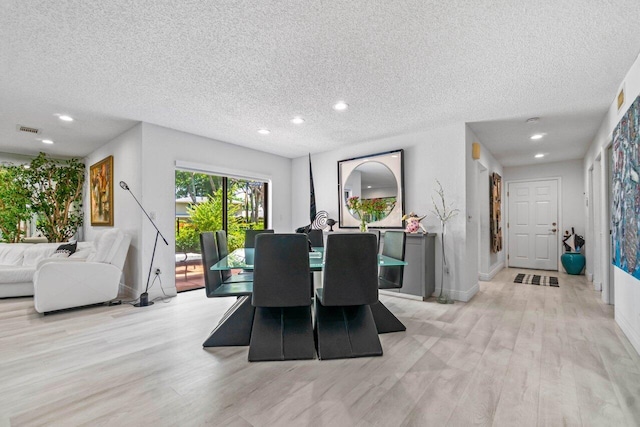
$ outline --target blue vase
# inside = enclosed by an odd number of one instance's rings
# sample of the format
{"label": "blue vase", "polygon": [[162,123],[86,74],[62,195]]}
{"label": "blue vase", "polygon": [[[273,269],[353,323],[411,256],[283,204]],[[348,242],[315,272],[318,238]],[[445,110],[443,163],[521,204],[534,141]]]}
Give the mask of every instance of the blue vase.
{"label": "blue vase", "polygon": [[561,257],[561,261],[564,268],[568,274],[575,275],[579,275],[582,271],[585,265],[585,257],[582,253],[572,252],[565,252]]}

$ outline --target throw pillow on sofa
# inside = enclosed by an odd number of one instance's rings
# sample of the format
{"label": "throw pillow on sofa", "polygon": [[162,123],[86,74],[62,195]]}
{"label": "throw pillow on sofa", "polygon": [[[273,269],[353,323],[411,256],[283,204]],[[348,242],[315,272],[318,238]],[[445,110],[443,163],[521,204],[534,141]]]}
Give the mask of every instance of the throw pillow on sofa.
{"label": "throw pillow on sofa", "polygon": [[67,258],[75,252],[77,248],[77,242],[72,242],[74,243],[70,243],[64,244],[59,246],[51,257],[54,258]]}

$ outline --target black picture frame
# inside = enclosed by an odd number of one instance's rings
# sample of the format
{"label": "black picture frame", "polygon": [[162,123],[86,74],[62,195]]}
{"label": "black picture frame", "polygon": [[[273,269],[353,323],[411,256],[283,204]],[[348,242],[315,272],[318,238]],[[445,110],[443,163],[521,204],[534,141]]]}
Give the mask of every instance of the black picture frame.
{"label": "black picture frame", "polygon": [[375,222],[369,224],[369,228],[380,229],[403,229],[405,225],[402,219],[405,209],[404,172],[404,150],[400,149],[389,151],[357,157],[337,161],[338,185],[339,227],[347,229],[359,228],[360,221],[350,214],[346,206],[346,200],[343,192],[351,171],[366,162],[378,162],[383,164],[391,171],[395,178],[397,187],[396,204],[393,210],[385,219]]}

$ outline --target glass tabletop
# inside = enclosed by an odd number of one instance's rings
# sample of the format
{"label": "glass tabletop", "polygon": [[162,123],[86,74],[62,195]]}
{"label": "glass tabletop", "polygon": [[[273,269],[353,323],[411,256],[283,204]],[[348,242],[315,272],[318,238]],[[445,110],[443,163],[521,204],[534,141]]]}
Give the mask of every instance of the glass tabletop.
{"label": "glass tabletop", "polygon": [[[211,270],[226,270],[237,269],[252,270],[254,262],[254,248],[241,248],[235,250],[230,254],[211,267]],[[313,252],[309,252],[310,269],[314,270],[322,270],[324,263],[324,247],[315,247]],[[407,265],[407,262],[383,255],[378,255],[378,266],[396,266]]]}

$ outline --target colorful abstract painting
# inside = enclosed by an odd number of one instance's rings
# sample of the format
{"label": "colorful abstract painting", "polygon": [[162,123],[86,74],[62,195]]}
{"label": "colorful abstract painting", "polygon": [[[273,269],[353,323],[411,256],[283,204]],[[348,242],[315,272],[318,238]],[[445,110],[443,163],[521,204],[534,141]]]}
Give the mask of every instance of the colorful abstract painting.
{"label": "colorful abstract painting", "polygon": [[639,232],[640,212],[640,95],[633,103],[625,114],[613,133],[613,180],[612,221],[612,236],[614,248],[613,257],[613,264],[636,278],[640,280],[640,236]]}
{"label": "colorful abstract painting", "polygon": [[491,253],[497,253],[502,251],[501,204],[502,206],[501,197],[502,186],[501,182],[502,180],[500,175],[494,172],[490,176],[490,225],[491,247]]}
{"label": "colorful abstract painting", "polygon": [[91,226],[113,226],[114,222],[113,199],[113,156],[109,156],[90,167],[90,192]]}

